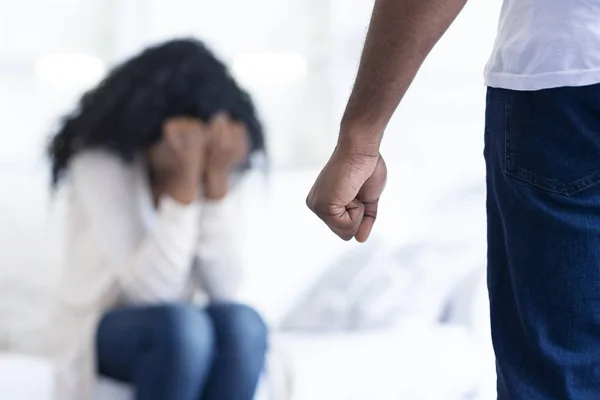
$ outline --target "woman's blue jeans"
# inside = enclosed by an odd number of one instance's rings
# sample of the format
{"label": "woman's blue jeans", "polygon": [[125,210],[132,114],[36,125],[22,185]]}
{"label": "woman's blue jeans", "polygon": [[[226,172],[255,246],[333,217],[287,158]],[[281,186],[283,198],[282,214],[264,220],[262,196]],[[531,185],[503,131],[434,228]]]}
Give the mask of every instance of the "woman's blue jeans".
{"label": "woman's blue jeans", "polygon": [[488,277],[493,341],[496,355],[498,378],[498,399],[506,400],[600,400],[600,84],[583,87],[567,87],[527,92],[496,89],[488,89],[486,121],[485,154],[487,167],[488,261]]}
{"label": "woman's blue jeans", "polygon": [[163,305],[120,309],[107,313],[99,324],[96,341],[99,374],[131,384],[135,387],[137,400],[252,400],[263,368],[267,341],[267,328],[258,314],[250,307],[234,304],[215,304],[202,309],[186,304]]}

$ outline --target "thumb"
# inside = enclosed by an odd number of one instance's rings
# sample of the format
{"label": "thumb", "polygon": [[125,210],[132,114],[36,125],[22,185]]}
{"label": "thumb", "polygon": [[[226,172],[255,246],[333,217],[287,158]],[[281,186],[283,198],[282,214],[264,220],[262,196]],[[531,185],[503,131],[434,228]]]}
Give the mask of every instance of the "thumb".
{"label": "thumb", "polygon": [[348,241],[354,238],[362,223],[365,209],[363,203],[356,199],[351,201],[348,205],[340,209],[340,213],[337,215],[332,215],[329,221],[326,221],[331,230],[344,240]]}
{"label": "thumb", "polygon": [[377,216],[378,200],[370,203],[364,203],[364,208],[363,217],[355,235],[357,241],[361,243],[366,242],[369,237],[374,225]]}

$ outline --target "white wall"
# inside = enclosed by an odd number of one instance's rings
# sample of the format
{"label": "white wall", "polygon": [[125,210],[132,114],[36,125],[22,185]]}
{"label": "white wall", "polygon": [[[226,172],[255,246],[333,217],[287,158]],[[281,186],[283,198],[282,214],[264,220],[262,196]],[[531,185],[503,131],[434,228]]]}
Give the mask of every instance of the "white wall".
{"label": "white wall", "polygon": [[[143,27],[135,33],[138,43],[129,42],[127,48],[120,49],[119,55],[130,53],[148,44],[174,37],[193,35],[202,38],[227,62],[232,66],[234,74],[253,94],[267,128],[273,161],[276,165],[290,167],[313,164],[327,155],[327,136],[334,136],[328,129],[331,124],[331,93],[328,81],[327,66],[329,46],[329,2],[316,0],[292,0],[284,2],[276,0],[266,0],[247,2],[236,0],[211,1],[183,0],[154,0],[146,2],[137,2],[136,24]],[[122,13],[132,13],[131,4],[126,3]],[[120,26],[127,27],[129,18],[122,17]]]}
{"label": "white wall", "polygon": [[[39,158],[39,150],[57,117],[71,106],[77,95],[96,80],[95,61],[107,67],[151,43],[182,35],[195,35],[205,40],[229,64],[242,83],[253,93],[266,125],[275,165],[285,167],[317,165],[327,157],[335,140],[337,125],[352,83],[370,12],[372,1],[356,0],[292,0],[285,2],[270,0],[247,2],[239,0],[208,1],[188,0],[93,0],[82,2],[74,0],[24,1],[0,0],[0,113],[4,118],[5,131],[13,132],[11,140],[0,149],[0,163]],[[430,168],[446,157],[435,149],[446,149],[445,154],[465,154],[468,170],[481,167],[480,158],[483,101],[482,72],[496,29],[496,17],[500,1],[470,2],[465,11],[427,61],[393,121],[385,145],[414,167]],[[57,53],[73,54],[92,58],[80,68],[73,67],[61,76],[43,78],[35,75],[36,67],[44,56]]]}
{"label": "white wall", "polygon": [[[75,97],[90,81],[83,70],[72,64],[70,70],[58,71],[58,86],[52,84],[39,75],[39,63],[44,55],[60,53],[86,54],[94,61],[93,57],[101,57],[107,53],[109,43],[105,28],[108,22],[107,8],[103,2],[82,2],[75,0],[58,0],[40,1],[32,0],[18,1],[0,0],[0,115],[3,127],[2,137],[3,141],[0,147],[0,165],[28,162],[35,162],[41,159],[41,151],[45,137],[50,131],[55,120],[66,107],[71,105]],[[65,77],[69,78],[71,84],[64,84]]]}

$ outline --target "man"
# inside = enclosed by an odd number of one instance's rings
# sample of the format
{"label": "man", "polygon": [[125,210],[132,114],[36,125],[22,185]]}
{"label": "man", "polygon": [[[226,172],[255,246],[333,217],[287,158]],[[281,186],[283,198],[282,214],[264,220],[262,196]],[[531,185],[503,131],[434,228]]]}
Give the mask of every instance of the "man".
{"label": "man", "polygon": [[[487,168],[488,276],[492,330],[498,376],[498,398],[504,400],[529,400],[600,399],[600,0],[505,0],[495,49],[486,69],[487,98],[485,152]],[[367,241],[377,215],[377,204],[386,182],[386,166],[379,152],[380,143],[387,124],[425,58],[464,6],[467,0],[376,0],[357,78],[343,118],[337,147],[309,194],[308,205],[341,239]]]}

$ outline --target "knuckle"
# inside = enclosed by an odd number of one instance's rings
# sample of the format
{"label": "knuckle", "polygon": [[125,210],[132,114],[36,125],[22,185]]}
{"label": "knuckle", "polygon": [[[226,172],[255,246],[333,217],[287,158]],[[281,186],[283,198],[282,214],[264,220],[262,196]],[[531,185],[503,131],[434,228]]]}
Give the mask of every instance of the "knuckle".
{"label": "knuckle", "polygon": [[365,211],[364,216],[364,217],[368,217],[374,219],[376,219],[378,214],[376,210],[371,210],[369,211]]}
{"label": "knuckle", "polygon": [[311,209],[322,219],[326,221],[330,220],[334,213],[331,212],[332,206],[330,204],[319,199],[313,199],[311,203]]}
{"label": "knuckle", "polygon": [[355,234],[355,230],[351,228],[347,227],[342,227],[341,230],[338,226],[338,229],[332,229],[339,237],[346,241],[347,241],[351,240],[354,236]]}
{"label": "knuckle", "polygon": [[305,202],[306,206],[312,211],[314,211],[312,202],[311,195],[310,195],[306,198]]}

